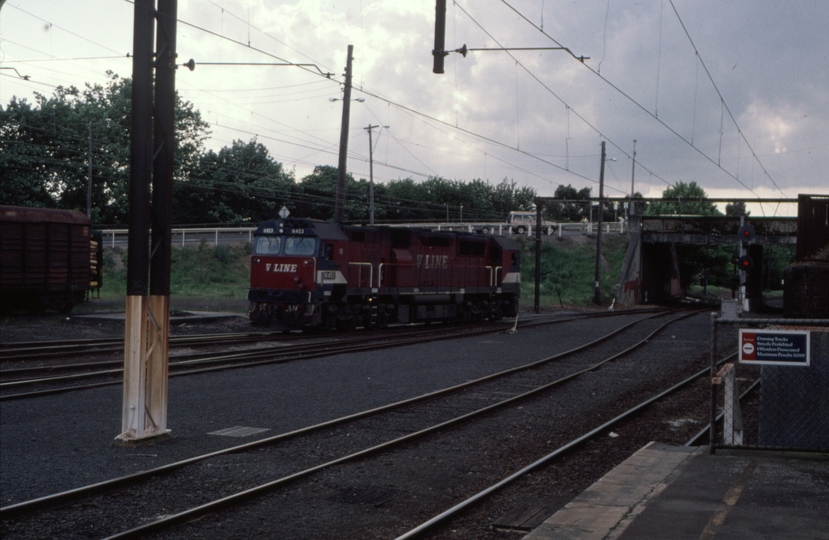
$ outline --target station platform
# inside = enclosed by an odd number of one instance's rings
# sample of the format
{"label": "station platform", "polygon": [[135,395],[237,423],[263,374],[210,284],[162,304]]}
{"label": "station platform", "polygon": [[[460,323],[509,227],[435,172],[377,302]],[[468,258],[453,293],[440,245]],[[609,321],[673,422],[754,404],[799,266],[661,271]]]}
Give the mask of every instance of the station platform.
{"label": "station platform", "polygon": [[657,443],[650,443],[614,469],[523,538],[527,540],[652,540],[656,539],[699,540],[727,539],[732,540],[829,540],[829,454],[719,450],[713,456],[707,447],[678,447]]}

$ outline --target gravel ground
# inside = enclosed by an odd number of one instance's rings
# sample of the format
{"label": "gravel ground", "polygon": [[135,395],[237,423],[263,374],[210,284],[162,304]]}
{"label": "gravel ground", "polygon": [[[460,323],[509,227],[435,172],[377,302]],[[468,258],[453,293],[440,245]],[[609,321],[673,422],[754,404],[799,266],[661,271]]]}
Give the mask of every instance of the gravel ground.
{"label": "gravel ground", "polygon": [[[84,319],[84,315],[124,312],[123,301],[95,301],[77,306],[71,315],[48,314],[39,316],[20,314],[3,316],[0,320],[0,342],[4,343],[55,340],[88,339],[120,337],[124,336],[124,321]],[[221,321],[205,323],[181,321],[171,325],[171,335],[248,332],[255,330],[251,325],[244,310],[245,306],[237,302],[232,304],[222,303],[216,305],[187,303],[174,307],[174,313],[187,314],[188,310],[226,312],[221,308],[232,308],[234,311],[225,311],[232,316]]]}
{"label": "gravel ground", "polygon": [[[3,505],[156,466],[215,449],[231,446],[430,391],[564,350],[622,325],[616,318],[568,323],[506,335],[425,344],[394,351],[380,351],[171,380],[169,413],[174,437],[133,448],[116,448],[111,444],[120,424],[120,390],[103,389],[17,402],[3,402],[0,436]],[[645,383],[656,386],[681,371],[697,370],[705,364],[709,318],[700,315],[683,324],[681,329],[653,339],[659,350],[624,369],[612,367],[601,377],[589,377],[566,398],[567,408],[540,397],[524,407],[458,431],[454,438],[418,444],[377,461],[355,464],[318,475],[313,481],[279,492],[216,517],[211,516],[167,534],[168,538],[340,538],[393,537],[455,503],[467,490],[487,485],[498,475],[527,465],[559,438],[620,410],[617,393],[605,390],[610,381],[623,382],[631,388]],[[699,429],[699,419],[689,419],[689,410],[699,412],[698,392],[690,392],[687,405],[656,411],[647,423],[618,428],[619,437],[605,437],[587,446],[588,451],[531,476],[526,491],[503,491],[492,506],[484,506],[434,534],[442,538],[515,538],[515,532],[500,531],[491,524],[514,506],[534,501],[553,508],[560,507],[602,474],[649,441],[682,442]],[[80,321],[73,317],[32,322],[2,321],[3,341],[28,341],[48,334],[50,339],[111,336],[123,331],[123,324]],[[343,503],[343,493],[380,486],[390,491],[390,501],[378,506]],[[210,436],[205,433],[234,425],[265,427],[271,431],[243,439]],[[227,484],[246,475],[237,468],[242,462],[230,458],[210,473],[215,484]],[[250,330],[246,320],[196,327],[197,333]],[[4,522],[3,537],[44,538],[56,536],[17,529]],[[86,537],[92,525],[73,524],[79,538]],[[211,485],[181,487],[210,493]],[[120,512],[116,498],[103,512]],[[342,439],[332,438],[330,450],[336,451]],[[193,331],[186,325],[172,333]],[[400,481],[417,477],[416,485]]]}

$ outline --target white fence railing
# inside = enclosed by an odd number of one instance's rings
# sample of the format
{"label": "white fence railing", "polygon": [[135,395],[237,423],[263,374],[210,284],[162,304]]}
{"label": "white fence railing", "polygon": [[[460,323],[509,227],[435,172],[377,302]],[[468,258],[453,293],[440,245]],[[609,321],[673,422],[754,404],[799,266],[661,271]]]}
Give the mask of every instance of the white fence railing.
{"label": "white fence railing", "polygon": [[[207,239],[215,245],[219,243],[252,242],[254,232],[257,227],[221,227],[219,228],[177,228],[172,230],[173,245],[185,246],[187,242],[200,242]],[[127,244],[129,229],[106,229],[102,231],[104,244],[114,248],[118,244]]]}
{"label": "white fence railing", "polygon": [[[217,228],[176,228],[172,230],[173,245],[179,245],[183,247],[188,243],[196,243],[204,240],[213,244],[226,243],[252,242],[254,232],[257,227],[221,227]],[[510,224],[476,223],[408,223],[406,224],[393,224],[397,227],[413,227],[447,231],[457,231],[478,232],[485,231],[489,234],[501,236],[512,234]],[[593,234],[597,231],[598,223],[556,223],[545,227],[544,234],[562,236],[566,234]],[[102,229],[104,245],[111,247],[121,244],[126,246],[129,231],[125,229]],[[626,232],[626,222],[609,222],[601,224],[604,233],[615,233],[622,234]],[[535,234],[533,226],[528,226],[525,235],[531,237]]]}

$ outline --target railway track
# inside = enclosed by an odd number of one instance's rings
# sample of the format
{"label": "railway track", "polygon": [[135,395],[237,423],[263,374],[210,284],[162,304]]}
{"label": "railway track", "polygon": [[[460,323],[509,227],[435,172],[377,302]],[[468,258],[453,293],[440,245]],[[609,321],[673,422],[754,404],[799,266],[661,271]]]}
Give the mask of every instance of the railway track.
{"label": "railway track", "polygon": [[[115,353],[123,353],[124,343],[123,337],[45,341],[11,342],[0,343],[0,353],[5,364],[24,363],[40,360],[60,361],[77,356],[101,355]],[[258,343],[271,341],[286,342],[321,340],[342,340],[344,335],[339,333],[263,331],[257,332],[204,334],[175,336],[169,337],[169,345],[171,350],[178,348],[210,347],[250,343]],[[598,318],[620,316],[636,313],[652,313],[665,312],[665,307],[635,310],[621,310],[610,312],[589,312],[563,317],[553,315],[541,316],[533,316],[533,322],[542,322],[546,320],[567,321],[583,318]],[[436,327],[421,324],[403,325],[381,330],[360,332],[382,337],[425,328],[427,332]],[[472,323],[466,326],[481,326],[481,323]],[[451,326],[464,327],[460,323]]]}
{"label": "railway track", "polygon": [[[649,318],[636,321],[579,348],[446,389],[291,432],[125,477],[0,509],[4,536],[22,533],[39,524],[52,527],[55,523],[99,520],[94,509],[90,518],[76,518],[73,513],[108,505],[115,489],[120,506],[128,509],[132,505],[123,498],[146,501],[149,494],[158,508],[151,510],[143,509],[140,516],[121,515],[118,523],[98,523],[94,534],[116,538],[143,537],[252,498],[256,500],[279,489],[301,490],[316,475],[333,475],[338,468],[380,463],[381,470],[386,460],[400,461],[398,453],[417,453],[419,444],[459,444],[445,441],[488,422],[501,421],[500,414],[524,416],[544,395],[544,403],[559,399],[566,405],[568,393],[584,391],[578,385],[590,384],[591,374],[615,364],[631,364],[625,358],[641,347],[650,348],[649,342],[664,327],[693,313],[673,318],[662,326]],[[233,484],[216,485],[216,472],[230,466],[235,471],[258,471],[254,474],[233,475]],[[580,440],[585,431],[572,427],[551,438],[562,442],[561,453],[575,445],[569,436],[578,431]],[[641,401],[641,394],[653,391],[649,386],[630,395],[606,396],[601,399],[623,402]],[[136,528],[117,532],[120,523],[138,523],[143,515],[166,515]],[[184,485],[204,487],[211,495],[188,496],[181,492]],[[591,419],[591,434],[602,432],[611,424],[599,418]],[[43,509],[73,502],[77,502],[54,512],[43,513]],[[709,372],[704,369],[685,379],[684,385]],[[337,440],[336,449],[328,449],[324,441]],[[464,489],[474,494],[479,481]],[[50,536],[64,536],[60,530],[50,530]],[[388,433],[405,433],[389,440]],[[262,483],[262,474],[273,478]],[[394,498],[393,490],[384,496]],[[184,532],[176,529],[174,537]],[[637,405],[641,411],[647,405]]]}
{"label": "railway track", "polygon": [[[355,352],[397,347],[429,340],[450,339],[459,335],[472,336],[506,331],[504,325],[479,324],[423,326],[415,328],[398,328],[392,331],[368,332],[352,336],[326,336],[311,338],[293,334],[287,346],[278,333],[192,336],[181,337],[176,340],[178,346],[212,346],[221,348],[218,352],[180,353],[169,355],[169,377],[220,370],[294,361]],[[48,365],[31,365],[0,370],[0,401],[35,397],[70,391],[120,384],[123,373],[123,361],[105,359],[78,363],[52,362]],[[107,347],[112,340],[80,340],[73,342],[49,343],[38,346],[33,343],[23,344],[9,350],[22,353],[16,360],[21,361],[24,351],[33,360],[49,354],[56,355],[68,350],[73,356],[83,349],[88,355],[101,353],[100,347]],[[586,317],[540,317],[527,321],[516,321],[514,328],[529,328],[540,325],[563,323]],[[627,312],[606,312],[587,316],[602,317],[623,315]],[[664,310],[642,311],[636,313],[664,313]],[[278,340],[272,347],[261,345]],[[251,344],[246,349],[239,344]],[[232,345],[235,349],[227,350],[227,345]]]}

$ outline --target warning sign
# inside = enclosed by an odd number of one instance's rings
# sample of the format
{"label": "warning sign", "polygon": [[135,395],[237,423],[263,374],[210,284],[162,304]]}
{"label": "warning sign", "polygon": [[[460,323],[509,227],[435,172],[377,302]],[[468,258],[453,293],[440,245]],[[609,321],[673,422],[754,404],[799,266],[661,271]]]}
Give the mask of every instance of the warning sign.
{"label": "warning sign", "polygon": [[745,364],[759,364],[805,366],[810,364],[809,346],[810,342],[810,333],[805,331],[765,330],[740,329],[739,336],[739,362]]}

